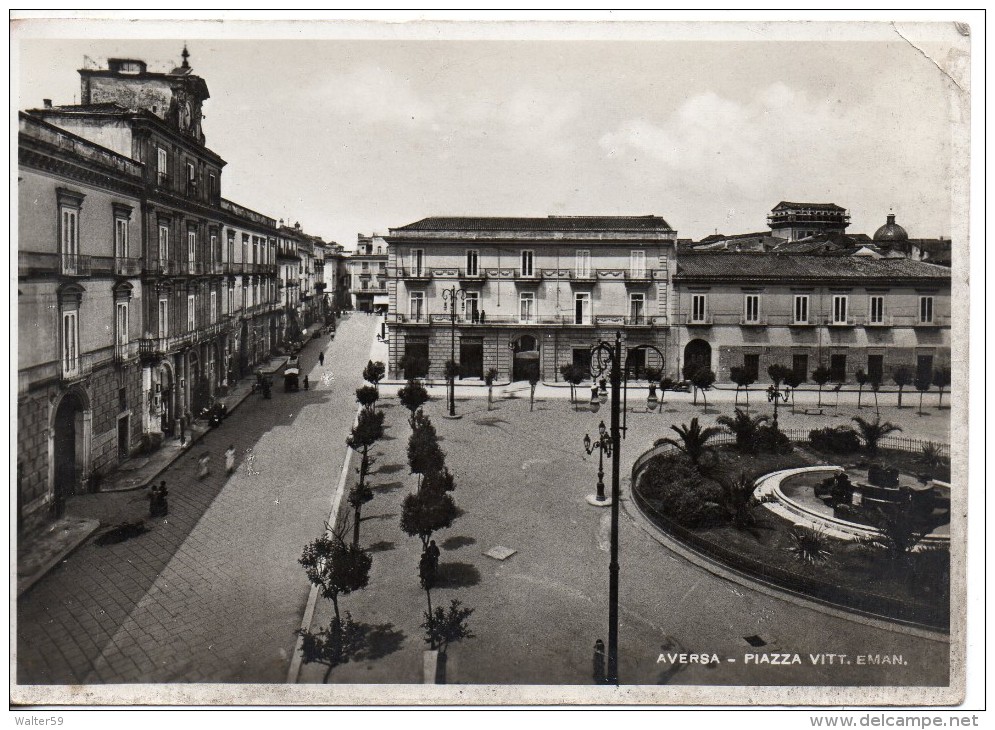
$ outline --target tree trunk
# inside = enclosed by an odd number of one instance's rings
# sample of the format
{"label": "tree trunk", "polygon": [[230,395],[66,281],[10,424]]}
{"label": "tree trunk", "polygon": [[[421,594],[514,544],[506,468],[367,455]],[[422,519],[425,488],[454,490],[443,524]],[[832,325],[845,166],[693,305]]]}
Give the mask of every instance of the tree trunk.
{"label": "tree trunk", "polygon": [[430,642],[430,649],[436,649],[434,639],[433,625],[434,621],[430,589],[426,588],[426,592],[428,608],[428,621],[430,634],[433,638]]}
{"label": "tree trunk", "polygon": [[903,386],[899,385],[898,398],[898,408],[902,408]]}
{"label": "tree trunk", "polygon": [[704,389],[702,389],[703,407],[706,412],[707,412],[707,397],[705,393]]}
{"label": "tree trunk", "polygon": [[922,406],[923,398],[925,391],[920,391],[920,398],[918,415],[922,417]]}
{"label": "tree trunk", "polygon": [[943,390],[942,387],[939,391],[939,395],[938,406],[937,405],[938,410],[942,410],[942,402]]}
{"label": "tree trunk", "polygon": [[862,391],[862,384],[858,389],[858,411],[861,407]]}
{"label": "tree trunk", "polygon": [[492,402],[492,386],[488,384],[488,401],[487,406],[489,411],[491,410]]}
{"label": "tree trunk", "polygon": [[358,547],[360,531],[361,514],[362,504],[358,503],[355,509],[354,531],[353,540],[353,546]]}
{"label": "tree trunk", "polygon": [[746,411],[748,415],[749,413],[749,397],[748,392],[749,394],[748,386],[746,386],[745,389],[745,393]]}
{"label": "tree trunk", "polygon": [[734,406],[738,406],[738,397],[740,390],[740,386],[737,384],[734,401]]}
{"label": "tree trunk", "polygon": [[335,625],[336,623],[340,629],[341,623],[339,610],[339,606],[337,600],[337,593],[333,593],[331,597],[333,603],[335,618]]}
{"label": "tree trunk", "polygon": [[530,412],[533,412],[534,400],[535,385],[532,385],[530,389]]}
{"label": "tree trunk", "polygon": [[817,407],[821,407],[821,403],[822,387],[824,387],[820,384],[819,386],[819,390]]}

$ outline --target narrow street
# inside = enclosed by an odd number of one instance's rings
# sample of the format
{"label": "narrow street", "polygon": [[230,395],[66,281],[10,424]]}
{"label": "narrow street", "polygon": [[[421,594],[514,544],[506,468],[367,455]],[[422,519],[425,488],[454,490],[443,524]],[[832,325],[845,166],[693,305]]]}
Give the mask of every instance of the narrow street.
{"label": "narrow street", "polygon": [[[61,684],[127,682],[283,682],[310,587],[297,561],[306,540],[322,531],[346,452],[345,440],[355,412],[355,391],[368,358],[378,320],[356,313],[340,321],[335,339],[311,341],[301,355],[302,375],[310,372],[310,392],[283,393],[282,378],[276,378],[271,401],[252,394],[220,428],[192,447],[163,474],[169,490],[169,515],[145,524],[149,531],[119,543],[102,546],[93,538],[18,599],[17,650],[18,682],[28,684]],[[81,496],[70,501],[67,512],[100,519],[103,527],[149,517],[146,491]],[[206,449],[212,454],[211,474],[203,480],[197,480],[197,459]],[[236,471],[230,478],[225,475],[223,453],[230,443],[236,447]],[[321,347],[325,350],[325,367],[316,365]]]}

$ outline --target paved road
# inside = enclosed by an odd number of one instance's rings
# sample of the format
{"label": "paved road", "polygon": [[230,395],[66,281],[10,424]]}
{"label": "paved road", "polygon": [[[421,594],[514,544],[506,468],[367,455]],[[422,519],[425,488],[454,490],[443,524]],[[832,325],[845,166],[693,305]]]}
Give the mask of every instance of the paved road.
{"label": "paved road", "polygon": [[[311,391],[285,394],[278,383],[271,401],[252,395],[219,430],[209,435],[163,474],[170,490],[168,518],[150,524],[148,533],[103,548],[91,540],[18,600],[18,681],[25,684],[127,682],[284,682],[309,587],[297,561],[305,540],[321,531],[346,451],[344,441],[355,412],[354,392],[369,356],[376,320],[356,314],[341,322],[334,341],[311,342],[301,357],[305,372],[311,368]],[[106,525],[147,516],[148,504],[143,492],[83,496],[70,502],[70,511],[100,518]],[[196,458],[206,447],[213,454],[212,474],[201,482],[196,477]],[[230,442],[237,446],[237,471],[229,479],[224,473],[222,453]],[[325,367],[316,367],[319,348],[325,347]]]}
{"label": "paved road", "polygon": [[[464,513],[451,528],[434,536],[442,549],[441,570],[449,576],[448,586],[432,591],[433,605],[446,605],[453,597],[476,609],[469,622],[477,636],[450,649],[448,680],[457,683],[590,684],[593,640],[606,637],[609,512],[584,502],[595,482],[597,456],[583,457],[583,433],[595,433],[599,418],[558,398],[537,402],[535,412],[529,412],[528,397],[498,402],[490,413],[480,398],[457,403],[463,420],[444,420],[443,388],[433,388],[434,400],[427,406],[458,484],[454,497]],[[828,614],[769,595],[716,576],[665,549],[628,510],[621,517],[621,585],[620,676],[625,683],[729,685],[887,685],[946,684],[948,644]],[[400,532],[400,503],[416,487],[404,454],[409,431],[403,408],[387,401],[389,439],[378,445],[373,482],[376,497],[364,510],[361,542],[375,557],[368,589],[341,598],[341,606],[357,620],[378,627],[376,650],[382,657],[334,668],[330,682],[420,682],[424,643],[419,625],[427,600],[416,579],[420,542]],[[630,414],[628,436],[623,449],[623,475],[635,458],[667,431],[671,419],[665,414]],[[660,652],[718,653],[719,666],[657,664]],[[803,665],[745,665],[745,653],[800,653]],[[905,665],[856,666],[855,654],[902,654]],[[853,664],[812,665],[808,653],[849,654]],[[482,554],[498,544],[518,551],[503,563]],[[301,682],[322,682],[323,668],[304,666]],[[328,603],[320,600],[315,624],[325,624],[331,618]],[[746,639],[758,635],[765,645],[755,649]]]}

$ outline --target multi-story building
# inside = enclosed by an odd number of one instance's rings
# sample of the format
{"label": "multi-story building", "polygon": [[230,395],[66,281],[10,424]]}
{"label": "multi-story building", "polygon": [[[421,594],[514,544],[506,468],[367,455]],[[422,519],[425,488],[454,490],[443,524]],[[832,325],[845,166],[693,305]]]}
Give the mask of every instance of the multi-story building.
{"label": "multi-story building", "polygon": [[335,242],[326,242],[323,277],[325,285],[324,298],[330,311],[338,311],[348,308],[351,303],[349,291],[350,277],[347,264],[348,260],[343,246]]}
{"label": "multi-story building", "polygon": [[92,475],[110,470],[142,444],[143,424],[149,413],[139,356],[143,309],[148,290],[143,278],[142,202],[144,187],[142,166],[127,157],[28,115],[20,113],[18,144],[18,280],[17,284],[18,344],[17,493],[18,523],[38,521],[54,505],[58,509],[70,495],[86,487]]}
{"label": "multi-story building", "polygon": [[225,277],[221,313],[231,324],[223,351],[223,387],[236,381],[266,359],[282,339],[281,322],[281,308],[277,283],[277,232],[275,220],[230,201],[222,199],[221,206],[224,213],[224,242],[223,258]]}
{"label": "multi-story building", "polygon": [[195,417],[209,402],[224,378],[222,357],[230,323],[219,318],[225,291],[221,232],[223,212],[220,205],[221,172],[226,163],[206,146],[201,123],[203,102],[210,97],[205,80],[193,74],[185,47],[182,65],[167,73],[150,72],[142,60],[110,59],[107,69],[81,69],[81,104],[52,107],[49,103],[30,114],[143,164],[144,187],[141,225],[147,242],[142,268],[144,333],[139,347],[143,365],[143,389],[150,402],[151,430],[169,434],[175,432],[180,419]]}
{"label": "multi-story building", "polygon": [[383,237],[375,234],[371,236],[359,234],[357,240],[357,248],[355,253],[348,257],[348,263],[350,278],[350,288],[353,309],[363,312],[387,312],[389,307],[388,288],[388,246]]}
{"label": "multi-story building", "polygon": [[450,357],[459,363],[463,377],[478,378],[493,367],[502,379],[523,380],[536,367],[544,380],[557,380],[561,365],[573,362],[590,366],[590,347],[600,339],[612,339],[617,328],[624,330],[628,346],[651,345],[660,351],[632,349],[631,365],[660,367],[670,362],[676,232],[660,216],[629,217],[461,218],[428,218],[390,231],[387,237],[390,344],[389,371],[393,378],[427,373],[440,378]]}
{"label": "multi-story building", "polygon": [[768,217],[768,223],[772,236],[785,239],[789,242],[819,234],[832,233],[843,234],[849,225],[850,219],[846,209],[832,203],[798,203],[781,201],[771,211]]}
{"label": "multi-story building", "polygon": [[704,365],[713,370],[720,381],[729,381],[732,366],[745,366],[764,382],[769,364],[783,364],[810,379],[812,370],[821,365],[829,367],[833,382],[852,381],[858,368],[886,383],[895,367],[903,364],[921,372],[950,362],[950,270],[941,266],[900,258],[739,253],[687,253],[678,258],[676,275],[678,338],[673,351],[684,375]]}

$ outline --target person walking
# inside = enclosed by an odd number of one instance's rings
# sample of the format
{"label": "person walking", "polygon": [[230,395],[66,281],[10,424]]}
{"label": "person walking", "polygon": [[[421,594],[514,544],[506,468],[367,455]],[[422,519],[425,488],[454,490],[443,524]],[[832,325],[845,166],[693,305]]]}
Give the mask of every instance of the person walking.
{"label": "person walking", "polygon": [[303,380],[303,384],[305,391],[309,391],[309,376],[305,375]]}
{"label": "person walking", "polygon": [[426,554],[433,570],[437,569],[441,552],[433,539],[426,550]]}
{"label": "person walking", "polygon": [[318,358],[319,362],[319,366],[323,367],[324,363],[324,351],[320,352]]}
{"label": "person walking", "polygon": [[234,445],[230,445],[225,452],[225,462],[226,472],[229,476],[235,471],[235,449]]}
{"label": "person walking", "polygon": [[209,471],[210,453],[206,451],[199,457],[199,464],[198,479],[203,479],[208,475]]}

